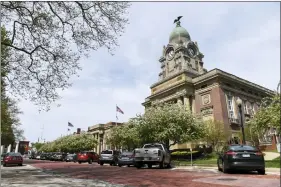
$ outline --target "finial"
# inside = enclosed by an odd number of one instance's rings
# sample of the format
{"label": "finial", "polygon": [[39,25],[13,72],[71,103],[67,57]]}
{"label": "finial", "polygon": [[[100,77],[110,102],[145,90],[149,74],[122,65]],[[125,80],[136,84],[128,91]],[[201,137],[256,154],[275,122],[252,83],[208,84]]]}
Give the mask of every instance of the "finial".
{"label": "finial", "polygon": [[174,23],[176,23],[176,26],[179,27],[180,27],[180,19],[184,16],[178,16],[177,19],[174,20]]}

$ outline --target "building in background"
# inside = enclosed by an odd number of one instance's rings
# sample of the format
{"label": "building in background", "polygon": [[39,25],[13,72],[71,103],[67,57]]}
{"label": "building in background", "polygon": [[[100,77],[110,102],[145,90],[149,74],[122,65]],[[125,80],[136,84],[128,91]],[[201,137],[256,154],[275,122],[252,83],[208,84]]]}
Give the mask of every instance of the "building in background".
{"label": "building in background", "polygon": [[114,149],[114,147],[110,147],[112,146],[108,144],[107,145],[106,140],[109,134],[111,128],[117,125],[123,125],[123,123],[111,122],[109,122],[105,124],[98,124],[88,127],[88,133],[94,135],[98,143],[97,147],[94,149],[95,153],[96,151],[99,155],[101,151],[107,149]]}
{"label": "building in background", "polygon": [[18,153],[19,152],[23,155],[28,154],[29,150],[29,141],[19,141],[18,149]]}
{"label": "building in background", "polygon": [[[224,131],[231,131],[231,138],[238,138],[238,134],[241,122],[239,117],[237,101],[238,97],[243,100],[243,113],[245,120],[253,116],[258,109],[262,98],[273,95],[273,91],[261,86],[226,72],[219,69],[215,69],[208,71],[203,67],[204,63],[203,60],[204,56],[199,49],[197,42],[193,41],[185,28],[181,27],[179,19],[175,28],[170,35],[168,45],[163,47],[162,51],[162,55],[159,60],[161,70],[159,74],[159,80],[151,86],[151,95],[146,98],[143,106],[146,108],[162,102],[169,102],[182,103],[196,115],[200,115],[205,120],[212,119],[224,122]],[[187,143],[173,146],[172,149],[191,148],[191,144]]]}

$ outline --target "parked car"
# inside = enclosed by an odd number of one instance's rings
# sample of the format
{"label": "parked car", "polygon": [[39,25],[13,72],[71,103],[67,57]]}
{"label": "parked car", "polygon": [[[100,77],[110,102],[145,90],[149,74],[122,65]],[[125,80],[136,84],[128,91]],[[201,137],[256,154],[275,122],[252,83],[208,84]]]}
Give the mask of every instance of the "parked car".
{"label": "parked car", "polygon": [[264,175],[265,173],[265,165],[264,154],[257,148],[253,146],[245,145],[230,145],[224,147],[219,155],[217,160],[218,170],[227,173],[232,170],[241,170],[252,171],[256,171],[260,174]]}
{"label": "parked car", "polygon": [[87,163],[92,164],[92,162],[98,162],[99,158],[98,154],[96,152],[88,151],[83,151],[77,154],[77,160],[80,165],[83,162],[89,162]]}
{"label": "parked car", "polygon": [[126,165],[129,167],[131,166],[129,165],[134,165],[134,156],[133,152],[122,152],[119,157],[118,160],[118,166],[120,167]]}
{"label": "parked car", "polygon": [[54,152],[50,153],[50,155],[48,157],[50,161],[55,161],[56,159],[56,154],[58,153],[55,152]]}
{"label": "parked car", "polygon": [[29,159],[36,159],[36,153],[32,151],[29,156]]}
{"label": "parked car", "polygon": [[74,159],[75,154],[67,154],[65,161],[67,162],[71,162],[75,160]]}
{"label": "parked car", "polygon": [[105,150],[101,152],[99,160],[99,164],[102,165],[105,163],[109,163],[112,167],[112,165],[115,166],[118,164],[118,158],[120,154],[120,152],[116,150]]}
{"label": "parked car", "polygon": [[21,154],[20,153],[10,152],[3,155],[3,165],[4,167],[8,165],[16,165],[14,164],[21,166],[23,165],[23,158]]}
{"label": "parked car", "polygon": [[40,156],[40,160],[46,160],[47,158],[47,153],[42,153]]}
{"label": "parked car", "polygon": [[142,147],[144,148],[138,148],[134,150],[134,164],[138,169],[142,167],[143,167],[144,164],[147,164],[149,168],[152,168],[152,165],[159,165],[160,168],[164,168],[164,166],[171,167],[171,157],[170,153],[165,147],[163,144],[156,143],[152,143],[150,144],[146,144]]}
{"label": "parked car", "polygon": [[37,160],[40,160],[41,158],[41,154],[37,154],[36,157]]}
{"label": "parked car", "polygon": [[55,161],[65,161],[67,155],[68,154],[64,153],[58,152],[60,153],[56,153],[55,156]]}

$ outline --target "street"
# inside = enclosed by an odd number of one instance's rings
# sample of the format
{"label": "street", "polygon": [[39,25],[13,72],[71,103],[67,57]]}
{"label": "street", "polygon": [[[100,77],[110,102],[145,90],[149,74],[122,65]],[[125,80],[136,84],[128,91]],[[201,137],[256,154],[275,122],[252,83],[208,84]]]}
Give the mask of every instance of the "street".
{"label": "street", "polygon": [[113,187],[121,187],[125,186],[136,187],[155,187],[159,186],[164,187],[180,186],[197,187],[225,187],[234,186],[253,187],[251,186],[260,187],[272,186],[276,187],[280,186],[280,175],[275,175],[269,174],[264,176],[253,173],[247,173],[239,174],[235,173],[229,174],[225,174],[212,170],[193,170],[193,171],[182,169],[160,169],[156,168],[150,169],[137,169],[133,167],[115,167],[107,165],[101,166],[96,163],[90,164],[85,163],[83,164],[74,163],[33,160],[25,160],[23,167],[17,166],[2,167],[1,170],[2,177],[1,186],[7,187],[10,186],[17,187],[30,186],[45,187],[50,186],[54,187],[73,186],[79,186],[96,187],[100,186]]}

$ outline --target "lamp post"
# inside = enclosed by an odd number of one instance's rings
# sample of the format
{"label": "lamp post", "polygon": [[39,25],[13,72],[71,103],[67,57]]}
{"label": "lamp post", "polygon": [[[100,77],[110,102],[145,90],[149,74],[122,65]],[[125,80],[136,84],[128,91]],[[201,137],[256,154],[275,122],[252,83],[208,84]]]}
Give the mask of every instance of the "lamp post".
{"label": "lamp post", "polygon": [[236,100],[239,109],[240,119],[240,124],[241,122],[240,126],[241,125],[242,132],[242,136],[243,140],[242,138],[242,144],[245,145],[246,144],[245,141],[245,137],[244,126],[243,122],[242,109],[242,101],[239,97],[237,100],[237,102]]}

